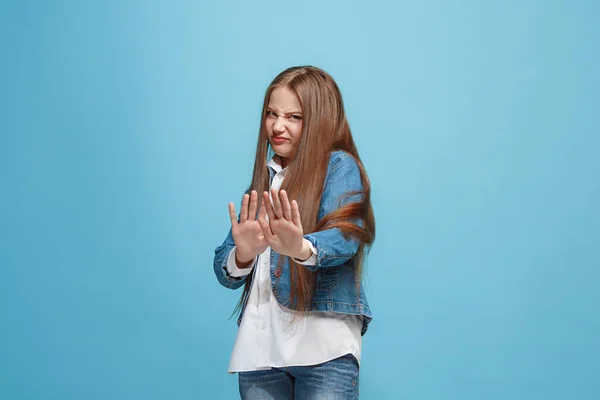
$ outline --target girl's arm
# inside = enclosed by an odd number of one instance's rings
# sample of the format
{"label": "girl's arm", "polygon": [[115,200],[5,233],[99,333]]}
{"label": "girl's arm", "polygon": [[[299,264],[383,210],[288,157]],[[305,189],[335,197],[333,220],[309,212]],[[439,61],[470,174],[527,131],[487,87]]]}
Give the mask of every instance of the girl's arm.
{"label": "girl's arm", "polygon": [[[229,204],[229,214],[232,226],[223,244],[215,249],[214,266],[214,271],[220,283],[227,288],[236,289],[243,285],[245,281],[245,277],[250,273],[259,255],[266,250],[267,246],[263,236],[258,234],[262,231],[260,225],[256,218],[256,213],[258,202],[258,196],[256,191],[253,190],[249,193],[244,194],[240,214],[236,216],[234,204]],[[240,268],[236,263],[237,256],[244,263],[248,262],[244,268]]]}
{"label": "girl's arm", "polygon": [[[321,217],[348,203],[359,201],[361,195],[343,196],[347,193],[363,190],[359,167],[353,157],[343,151],[335,151],[332,156],[321,200],[319,215]],[[343,264],[355,255],[359,246],[359,241],[351,237],[345,238],[339,228],[332,228],[304,235],[305,239],[309,240],[317,251],[317,260],[315,265],[304,265],[310,270],[314,271],[320,268],[335,267]],[[363,226],[362,221],[355,221],[359,226]]]}
{"label": "girl's arm", "polygon": [[[230,256],[235,247],[235,242],[234,242],[231,229],[230,229],[226,239],[222,244],[215,249],[214,264],[214,272],[220,284],[226,288],[237,289],[244,284],[246,276],[235,276],[230,273],[231,269],[228,269],[228,265],[231,261]],[[251,272],[254,262],[247,269]]]}

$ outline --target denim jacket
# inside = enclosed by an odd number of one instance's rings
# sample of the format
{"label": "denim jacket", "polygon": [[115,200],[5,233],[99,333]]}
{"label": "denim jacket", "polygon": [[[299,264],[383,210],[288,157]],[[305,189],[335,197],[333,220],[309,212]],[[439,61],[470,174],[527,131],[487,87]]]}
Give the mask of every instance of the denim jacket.
{"label": "denim jacket", "polygon": [[[303,235],[313,244],[317,252],[317,265],[304,265],[304,267],[317,272],[316,285],[310,311],[324,311],[348,314],[363,315],[363,324],[361,334],[365,334],[372,319],[372,315],[366,299],[362,283],[357,286],[353,264],[359,242],[352,238],[345,238],[337,227]],[[318,214],[318,220],[346,203],[359,200],[361,195],[343,196],[347,192],[359,191],[363,189],[358,166],[353,157],[342,151],[335,151],[331,153]],[[227,288],[236,289],[244,285],[246,277],[232,277],[227,270],[228,255],[235,245],[230,228],[228,236],[222,244],[215,249],[214,270],[219,282]],[[290,308],[290,272],[287,257],[281,270],[277,270],[279,254],[271,250],[270,263],[272,290],[275,297],[282,306]],[[237,322],[239,326],[245,308],[244,304]],[[269,167],[270,178],[274,177],[274,171]]]}

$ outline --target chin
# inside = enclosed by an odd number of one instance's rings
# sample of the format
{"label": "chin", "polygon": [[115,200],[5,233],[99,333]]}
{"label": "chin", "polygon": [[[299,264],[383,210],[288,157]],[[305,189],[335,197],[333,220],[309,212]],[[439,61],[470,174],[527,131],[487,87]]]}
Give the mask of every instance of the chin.
{"label": "chin", "polygon": [[286,157],[290,157],[291,153],[291,152],[281,148],[282,146],[275,145],[277,146],[275,146],[271,145],[272,150],[273,148],[274,153],[281,157],[288,158]]}
{"label": "chin", "polygon": [[279,150],[274,149],[274,153],[281,158],[283,158],[289,160],[290,160],[292,156],[293,156],[291,152],[281,151],[277,151]]}
{"label": "chin", "polygon": [[276,154],[280,157],[288,158],[292,156],[293,155],[291,151],[287,151],[275,150],[275,154]]}

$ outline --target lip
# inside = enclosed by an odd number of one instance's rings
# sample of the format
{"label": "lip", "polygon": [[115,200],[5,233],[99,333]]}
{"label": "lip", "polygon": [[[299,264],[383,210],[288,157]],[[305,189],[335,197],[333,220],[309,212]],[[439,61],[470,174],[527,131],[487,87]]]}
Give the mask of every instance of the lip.
{"label": "lip", "polygon": [[282,137],[273,136],[271,139],[274,144],[282,144],[286,142],[288,140]]}

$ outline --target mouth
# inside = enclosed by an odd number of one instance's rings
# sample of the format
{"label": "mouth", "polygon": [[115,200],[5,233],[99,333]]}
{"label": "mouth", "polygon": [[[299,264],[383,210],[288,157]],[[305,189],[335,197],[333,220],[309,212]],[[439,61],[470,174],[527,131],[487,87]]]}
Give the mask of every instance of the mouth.
{"label": "mouth", "polygon": [[286,142],[288,140],[282,137],[273,136],[271,139],[271,141],[275,144],[282,144]]}

